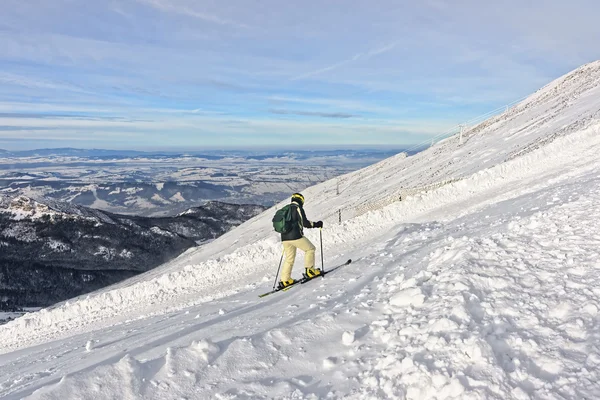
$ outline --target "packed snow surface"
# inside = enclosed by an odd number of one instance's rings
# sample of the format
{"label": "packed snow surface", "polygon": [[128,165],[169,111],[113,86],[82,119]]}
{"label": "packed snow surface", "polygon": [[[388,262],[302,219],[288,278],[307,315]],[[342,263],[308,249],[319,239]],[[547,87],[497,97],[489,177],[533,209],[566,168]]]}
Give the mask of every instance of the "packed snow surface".
{"label": "packed snow surface", "polygon": [[[309,399],[332,398],[365,399],[600,399],[600,164],[600,63],[592,63],[550,84],[513,109],[473,130],[460,145],[455,137],[411,158],[396,157],[341,178],[342,194],[336,195],[336,180],[304,190],[308,217],[316,220],[329,215],[322,233],[326,269],[352,258],[353,262],[322,278],[261,299],[257,295],[270,289],[280,255],[280,244],[270,227],[271,209],[207,245],[187,252],[167,265],[100,292],[25,316],[0,327],[0,396],[6,399],[210,399]],[[335,224],[337,209],[354,210],[357,216]],[[307,236],[317,245],[320,236],[313,229]],[[397,193],[403,194],[402,201],[384,201]],[[296,276],[303,259],[297,259]]]}

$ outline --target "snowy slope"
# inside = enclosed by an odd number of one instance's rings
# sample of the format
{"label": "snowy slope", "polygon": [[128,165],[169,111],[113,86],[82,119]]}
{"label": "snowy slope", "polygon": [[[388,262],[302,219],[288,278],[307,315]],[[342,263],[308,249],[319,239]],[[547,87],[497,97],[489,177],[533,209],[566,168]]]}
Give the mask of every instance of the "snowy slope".
{"label": "snowy slope", "polygon": [[[452,138],[412,158],[396,157],[344,177],[338,197],[334,180],[306,190],[308,218],[377,203],[398,190],[451,181],[334,226],[332,220],[323,231],[326,260],[329,266],[351,257],[356,261],[321,280],[259,301],[256,294],[268,289],[280,255],[278,240],[269,228],[272,210],[246,223],[202,249],[189,251],[170,264],[103,292],[27,316],[0,327],[1,376],[0,395],[19,399],[35,392],[32,398],[412,398],[599,398],[600,358],[597,315],[600,293],[597,289],[600,230],[599,211],[600,149],[599,93],[600,63],[594,63],[552,83],[515,108],[473,130],[461,146]],[[314,231],[309,237],[318,242]]]}

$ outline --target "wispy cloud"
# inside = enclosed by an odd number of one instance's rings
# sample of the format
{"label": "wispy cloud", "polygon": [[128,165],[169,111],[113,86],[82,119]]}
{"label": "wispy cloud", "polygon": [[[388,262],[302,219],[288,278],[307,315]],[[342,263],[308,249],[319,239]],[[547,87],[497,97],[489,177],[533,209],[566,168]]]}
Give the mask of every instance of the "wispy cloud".
{"label": "wispy cloud", "polygon": [[268,96],[268,100],[274,104],[283,104],[290,103],[305,104],[323,106],[341,109],[357,111],[364,113],[381,113],[385,114],[398,112],[395,108],[374,104],[366,99],[362,101],[358,100],[332,98],[314,97],[300,97],[281,95]]}
{"label": "wispy cloud", "polygon": [[356,62],[360,60],[367,60],[378,55],[383,54],[392,50],[396,45],[395,43],[391,43],[386,45],[374,48],[364,53],[357,53],[350,58],[333,64],[313,71],[308,72],[292,78],[292,81],[301,80],[335,70],[346,65]]}
{"label": "wispy cloud", "polygon": [[[4,113],[0,112],[0,120],[10,118],[23,118],[46,119],[56,118],[67,119],[89,119],[94,120],[99,119],[99,117],[93,116],[76,115],[68,114],[46,113]],[[120,117],[114,117],[106,117],[104,118],[110,120],[114,120],[123,119]]]}
{"label": "wispy cloud", "polygon": [[34,89],[47,89],[64,91],[85,93],[87,91],[78,86],[63,82],[50,81],[42,78],[22,75],[0,71],[0,86],[8,85],[24,87]]}
{"label": "wispy cloud", "polygon": [[191,3],[174,0],[136,0],[139,2],[153,7],[159,10],[183,15],[199,19],[203,21],[221,25],[232,26],[240,28],[249,28],[248,25],[212,14],[198,9],[198,2],[191,2]]}
{"label": "wispy cloud", "polygon": [[330,113],[326,112],[306,111],[293,110],[275,109],[270,109],[269,112],[273,114],[286,115],[292,115],[305,116],[326,118],[341,119],[353,118],[358,116],[358,115],[346,113],[338,112]]}

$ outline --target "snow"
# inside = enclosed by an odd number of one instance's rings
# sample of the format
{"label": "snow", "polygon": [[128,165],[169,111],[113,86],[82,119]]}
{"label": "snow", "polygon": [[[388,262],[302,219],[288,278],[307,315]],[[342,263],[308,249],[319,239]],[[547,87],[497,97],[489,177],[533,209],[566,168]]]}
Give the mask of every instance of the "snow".
{"label": "snow", "polygon": [[143,188],[131,187],[129,188],[123,189],[122,192],[132,195],[142,191],[144,190]]}
{"label": "snow", "polygon": [[145,198],[141,197],[128,197],[128,199],[123,203],[130,207],[136,206],[135,207],[142,209],[150,209],[154,207],[154,206],[155,205]]}
{"label": "snow", "polygon": [[56,252],[66,252],[71,250],[71,247],[67,244],[58,240],[53,239],[49,239],[44,245],[47,246]]}
{"label": "snow", "polygon": [[389,301],[391,305],[399,307],[414,306],[418,306],[424,303],[425,297],[422,292],[420,288],[410,288],[401,291],[397,294],[391,297]]}
{"label": "snow", "polygon": [[164,204],[170,204],[171,202],[165,199],[158,194],[154,194],[151,198],[151,200],[152,200],[159,203]]}
{"label": "snow", "polygon": [[178,202],[184,202],[186,201],[184,197],[182,196],[181,192],[177,192],[177,193],[169,198],[171,201]]}
{"label": "snow", "polygon": [[[355,332],[351,331],[345,331],[342,335],[342,343],[347,346],[349,346],[354,342],[355,338]],[[332,360],[330,359],[329,359],[330,361]]]}
{"label": "snow", "polygon": [[93,254],[95,256],[102,256],[105,260],[109,261],[113,259],[114,258],[116,253],[116,249],[112,248],[108,248],[104,246],[99,246]]}
{"label": "snow", "polygon": [[[341,196],[336,196],[337,179],[304,190],[309,219],[330,215],[323,230],[323,248],[327,268],[352,258],[353,262],[319,279],[261,299],[256,296],[269,289],[282,251],[270,225],[273,208],[199,249],[192,249],[166,265],[112,287],[17,319],[0,327],[0,396],[6,399],[126,398],[133,399],[262,399],[379,398],[418,399],[591,399],[600,397],[600,343],[598,320],[600,297],[600,163],[600,63],[594,63],[552,83],[503,115],[483,124],[460,145],[453,138],[411,158],[395,157],[340,178]],[[340,224],[335,223],[340,206],[350,216]],[[318,244],[319,231],[307,230],[307,237]],[[299,274],[302,257],[298,257],[294,274]]]}
{"label": "snow", "polygon": [[[27,307],[20,311],[0,311],[0,325],[6,322],[17,318],[20,317],[26,313],[31,312],[39,311],[41,309],[38,307]],[[6,297],[0,297],[0,301],[6,301]]]}
{"label": "snow", "polygon": [[133,253],[130,251],[126,249],[124,249],[119,253],[119,257],[124,258],[129,258],[133,257]]}
{"label": "snow", "polygon": [[172,232],[164,230],[156,226],[154,226],[150,228],[150,231],[156,234],[162,235],[163,236],[167,236],[171,237],[175,235]]}
{"label": "snow", "polygon": [[12,218],[17,221],[27,219],[35,220],[44,217],[53,217],[58,213],[47,206],[25,196],[18,196],[9,200],[9,204],[5,204],[4,207],[0,208],[0,212],[11,214]]}

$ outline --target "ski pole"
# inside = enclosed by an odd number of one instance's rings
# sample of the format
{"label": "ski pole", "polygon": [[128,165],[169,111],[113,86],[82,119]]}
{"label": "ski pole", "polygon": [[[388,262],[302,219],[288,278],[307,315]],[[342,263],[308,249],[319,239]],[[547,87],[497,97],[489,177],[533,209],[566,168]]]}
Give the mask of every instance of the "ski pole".
{"label": "ski pole", "polygon": [[322,232],[322,228],[320,228],[320,241],[321,253],[322,269],[320,269],[324,272],[325,272],[324,269],[323,249]]}
{"label": "ski pole", "polygon": [[282,254],[278,268],[275,280],[273,287],[274,290],[277,284],[277,280],[281,266],[284,254],[284,252],[282,252]]}

